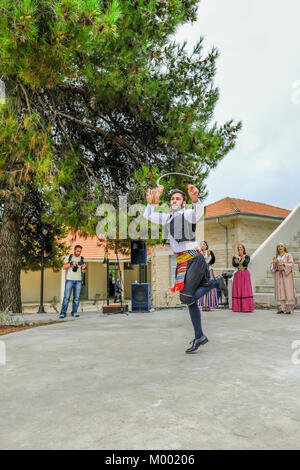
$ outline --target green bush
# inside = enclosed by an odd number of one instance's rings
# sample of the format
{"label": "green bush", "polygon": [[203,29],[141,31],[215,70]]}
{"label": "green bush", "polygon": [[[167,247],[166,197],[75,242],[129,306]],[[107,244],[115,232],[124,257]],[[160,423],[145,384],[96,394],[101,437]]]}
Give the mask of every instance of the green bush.
{"label": "green bush", "polygon": [[14,326],[18,325],[18,319],[15,317],[13,315],[9,308],[6,308],[5,311],[0,312],[0,327],[7,326]]}

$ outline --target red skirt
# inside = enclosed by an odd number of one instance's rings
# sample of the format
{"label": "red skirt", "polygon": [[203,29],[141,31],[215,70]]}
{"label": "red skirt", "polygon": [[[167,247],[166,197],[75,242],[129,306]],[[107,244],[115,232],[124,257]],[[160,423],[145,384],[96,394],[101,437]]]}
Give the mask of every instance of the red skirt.
{"label": "red skirt", "polygon": [[232,310],[238,312],[250,312],[254,310],[253,294],[251,282],[250,274],[248,270],[238,270],[234,275],[233,281],[232,296]]}

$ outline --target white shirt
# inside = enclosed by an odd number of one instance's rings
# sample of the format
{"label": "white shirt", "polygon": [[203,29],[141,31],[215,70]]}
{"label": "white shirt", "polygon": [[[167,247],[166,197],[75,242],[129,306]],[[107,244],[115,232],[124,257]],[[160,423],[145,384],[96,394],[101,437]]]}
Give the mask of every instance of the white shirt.
{"label": "white shirt", "polygon": [[[193,209],[182,209],[171,214],[167,213],[155,212],[156,205],[152,205],[148,204],[144,212],[143,216],[148,220],[154,223],[159,224],[166,225],[176,214],[180,214],[184,213],[185,219],[191,223],[195,224],[202,216],[204,212],[203,207],[199,201],[197,203],[193,203]],[[197,249],[197,241],[189,241],[177,242],[170,234],[170,245],[174,253],[177,253],[189,250]]]}
{"label": "white shirt", "polygon": [[203,251],[201,250],[202,255],[204,256],[205,260],[208,265],[209,270],[212,270],[212,266],[210,265],[209,264],[211,260],[212,256],[211,258],[211,255],[208,255],[206,250],[203,255]]}
{"label": "white shirt", "polygon": [[[81,274],[82,266],[79,266],[77,271],[73,273],[72,266],[69,267],[66,274],[66,280],[82,281],[81,280]],[[74,254],[71,261],[74,262],[80,262],[81,260],[81,256],[77,257]],[[69,256],[67,256],[64,258],[64,262],[67,263],[69,262]]]}

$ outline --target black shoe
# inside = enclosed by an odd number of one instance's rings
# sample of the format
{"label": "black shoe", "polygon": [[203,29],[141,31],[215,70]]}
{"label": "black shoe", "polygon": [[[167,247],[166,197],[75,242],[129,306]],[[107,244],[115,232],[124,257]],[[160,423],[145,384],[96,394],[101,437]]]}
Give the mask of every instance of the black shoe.
{"label": "black shoe", "polygon": [[277,314],[284,314],[286,312],[282,311],[277,311]]}
{"label": "black shoe", "polygon": [[291,311],[287,311],[285,312],[281,312],[287,314],[291,314]]}
{"label": "black shoe", "polygon": [[184,352],[188,353],[192,353],[196,351],[199,347],[201,345],[203,345],[207,343],[208,342],[208,338],[204,335],[203,336],[197,339],[194,339],[192,342],[192,346]]}
{"label": "black shoe", "polygon": [[216,278],[218,285],[218,287],[217,288],[223,292],[226,298],[227,296],[228,298],[228,289],[224,280],[223,276],[221,275],[217,276]]}

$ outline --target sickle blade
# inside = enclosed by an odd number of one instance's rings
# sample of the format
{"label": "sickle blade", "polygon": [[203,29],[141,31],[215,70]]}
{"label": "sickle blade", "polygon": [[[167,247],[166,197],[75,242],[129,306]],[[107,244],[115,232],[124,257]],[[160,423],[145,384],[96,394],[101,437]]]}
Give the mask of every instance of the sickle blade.
{"label": "sickle blade", "polygon": [[161,179],[167,176],[172,175],[179,175],[187,177],[194,180],[195,179],[197,178],[194,176],[181,173],[174,172],[170,172],[160,176],[157,180],[157,186],[158,188],[160,184],[159,183],[160,179]]}

